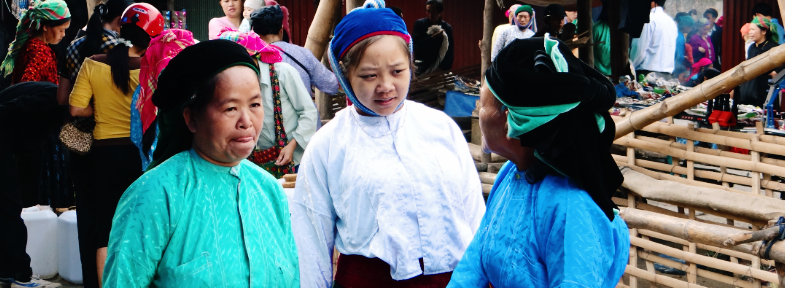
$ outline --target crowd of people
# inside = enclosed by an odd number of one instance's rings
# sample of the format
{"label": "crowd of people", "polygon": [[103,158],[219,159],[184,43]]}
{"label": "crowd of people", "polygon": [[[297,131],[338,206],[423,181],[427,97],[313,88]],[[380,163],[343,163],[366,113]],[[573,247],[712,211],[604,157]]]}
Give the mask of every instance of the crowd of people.
{"label": "crowd of people", "polygon": [[[23,13],[0,72],[10,77],[12,86],[0,92],[0,120],[24,125],[0,125],[0,146],[1,226],[13,236],[0,239],[0,283],[14,287],[59,287],[34,276],[25,249],[27,230],[20,216],[21,207],[51,204],[64,194],[76,195],[80,253],[85,287],[264,287],[556,287],[561,286],[616,287],[629,259],[629,233],[611,197],[624,180],[609,152],[616,129],[608,111],[617,99],[610,75],[609,21],[602,12],[594,27],[596,69],[580,61],[571,45],[578,15],[555,3],[537,11],[531,5],[515,4],[505,12],[508,22],[495,28],[492,42],[492,64],[482,80],[478,108],[485,152],[493,152],[511,160],[502,167],[488,197],[484,200],[479,175],[462,131],[452,119],[439,111],[406,99],[414,76],[451,69],[455,51],[452,27],[441,18],[445,5],[439,0],[424,1],[427,17],[415,21],[410,34],[399,9],[387,9],[383,0],[370,0],[341,19],[327,48],[328,68],[308,50],[292,43],[288,9],[273,0],[220,0],[225,16],[209,21],[209,40],[200,42],[186,29],[164,29],[164,16],[151,4],[112,0],[96,6],[81,37],[63,40],[72,18],[64,0],[40,0]],[[651,0],[650,21],[631,45],[630,60],[637,74],[679,79],[687,86],[717,75],[722,63],[722,18],[715,9],[669,17],[663,9],[665,0]],[[743,33],[750,59],[782,43],[783,29],[767,4],[757,4]],[[344,93],[351,106],[340,111],[323,127],[313,99],[313,86],[328,94]],[[752,104],[762,101],[771,72],[741,86],[737,101]],[[296,172],[296,189],[287,197],[278,179]],[[59,61],[49,45],[69,40],[66,57]],[[333,267],[334,250],[341,253]]]}

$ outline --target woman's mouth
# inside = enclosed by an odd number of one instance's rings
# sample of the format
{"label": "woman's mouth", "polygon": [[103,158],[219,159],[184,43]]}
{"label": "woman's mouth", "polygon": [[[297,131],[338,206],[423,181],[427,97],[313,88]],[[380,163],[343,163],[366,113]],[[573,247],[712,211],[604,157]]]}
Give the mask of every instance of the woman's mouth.
{"label": "woman's mouth", "polygon": [[245,136],[247,137],[242,137],[236,138],[233,140],[239,143],[245,143],[252,142],[254,137],[252,136]]}
{"label": "woman's mouth", "polygon": [[390,105],[396,98],[397,97],[390,97],[392,98],[378,99],[373,101],[377,104],[377,105],[384,106]]}

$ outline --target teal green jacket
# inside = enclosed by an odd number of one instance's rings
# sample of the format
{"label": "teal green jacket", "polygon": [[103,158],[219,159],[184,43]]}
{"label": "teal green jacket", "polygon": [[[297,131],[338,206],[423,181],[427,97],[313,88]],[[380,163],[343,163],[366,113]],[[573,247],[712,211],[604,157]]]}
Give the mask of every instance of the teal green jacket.
{"label": "teal green jacket", "polygon": [[287,200],[282,188],[271,175],[246,160],[233,167],[218,166],[207,162],[192,150],[182,152],[146,173],[131,185],[121,198],[113,220],[102,287],[300,287],[297,251],[292,233]]}

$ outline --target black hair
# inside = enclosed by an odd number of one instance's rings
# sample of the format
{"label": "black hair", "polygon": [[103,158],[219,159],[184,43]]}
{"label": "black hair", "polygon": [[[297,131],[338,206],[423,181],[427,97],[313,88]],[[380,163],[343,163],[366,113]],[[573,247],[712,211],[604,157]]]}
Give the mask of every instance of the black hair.
{"label": "black hair", "polygon": [[398,7],[387,7],[390,9],[397,15],[402,18],[402,9]]}
{"label": "black hair", "polygon": [[95,7],[92,15],[88,21],[85,38],[78,48],[80,56],[86,58],[99,53],[99,50],[103,43],[102,39],[103,31],[103,24],[110,22],[116,18],[121,16],[124,11],[131,3],[129,0],[108,0],[106,4],[100,4]]}
{"label": "black hair", "polygon": [[760,25],[757,25],[756,23],[756,25],[761,31],[766,33],[765,35],[765,39],[773,42],[773,34],[770,29],[773,27],[765,28]]}
{"label": "black hair", "polygon": [[426,5],[431,5],[435,6],[435,7],[439,13],[443,12],[444,8],[443,3],[441,0],[427,0]]}
{"label": "black hair", "polygon": [[200,114],[204,112],[207,107],[207,105],[211,102],[215,95],[215,92],[220,72],[210,78],[197,88],[196,92],[192,101],[185,107],[189,107],[193,110],[192,116],[194,121],[196,114]]}
{"label": "black hair", "polygon": [[[115,86],[121,90],[124,94],[128,94],[131,90],[130,84],[130,76],[129,57],[128,52],[129,48],[125,43],[121,43],[112,48],[107,55],[108,62],[111,68],[111,75]],[[135,24],[125,24],[121,26],[120,32],[123,39],[130,41],[133,46],[143,49],[147,48],[151,40],[151,36],[147,34],[147,32]]]}
{"label": "black hair", "polygon": [[[283,24],[283,12],[279,5],[269,6],[253,11],[250,17],[252,30],[260,36],[269,35],[277,35],[282,30]],[[283,40],[289,42],[285,39]]]}
{"label": "black hair", "polygon": [[756,14],[760,14],[764,16],[773,16],[773,10],[771,6],[765,3],[758,3],[753,7],[752,12],[752,16],[755,16]]}
{"label": "black hair", "polygon": [[709,8],[704,12],[703,17],[708,19],[707,14],[711,14],[715,20],[719,15],[717,10],[713,8]]}
{"label": "black hair", "polygon": [[697,15],[698,13],[696,9],[693,9],[689,11],[688,14],[691,15]]}
{"label": "black hair", "polygon": [[[660,7],[664,7],[666,0],[653,0],[650,2],[655,2],[656,5]],[[696,13],[697,15],[697,12]]]}

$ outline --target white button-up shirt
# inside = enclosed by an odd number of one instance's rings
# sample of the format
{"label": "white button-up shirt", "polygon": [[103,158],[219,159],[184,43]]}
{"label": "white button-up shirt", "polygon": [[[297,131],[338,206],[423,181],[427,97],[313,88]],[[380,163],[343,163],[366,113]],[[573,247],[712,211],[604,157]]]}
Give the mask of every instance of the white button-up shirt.
{"label": "white button-up shirt", "polygon": [[[341,253],[381,259],[390,265],[392,278],[396,280],[408,279],[422,274],[429,275],[450,272],[455,268],[473,237],[485,212],[485,207],[478,175],[466,141],[460,129],[446,114],[412,101],[406,101],[401,110],[387,117],[360,116],[352,106],[342,110],[312,138],[301,163],[291,209],[293,226],[300,262],[301,287],[332,287],[332,262],[333,246]],[[419,258],[423,258],[424,272],[419,265]]]}
{"label": "white button-up shirt", "polygon": [[678,28],[672,18],[665,13],[662,7],[654,7],[650,13],[650,22],[644,25],[640,38],[635,38],[632,42],[630,55],[633,67],[637,70],[644,70],[667,73],[672,73],[674,69],[674,65],[678,32]]}

